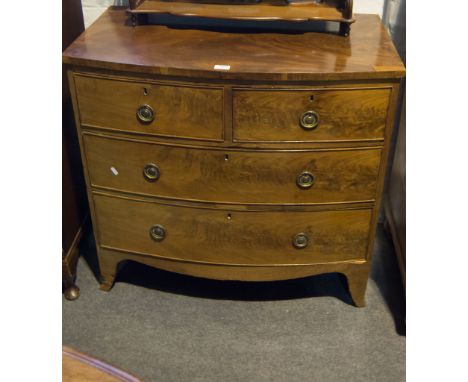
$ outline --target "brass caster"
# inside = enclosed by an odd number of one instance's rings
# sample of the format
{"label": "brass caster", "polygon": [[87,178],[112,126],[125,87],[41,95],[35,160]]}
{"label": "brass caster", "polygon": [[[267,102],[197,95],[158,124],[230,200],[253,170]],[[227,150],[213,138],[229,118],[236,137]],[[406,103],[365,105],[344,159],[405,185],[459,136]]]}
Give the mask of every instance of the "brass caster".
{"label": "brass caster", "polygon": [[67,300],[68,300],[72,301],[77,299],[80,295],[80,289],[75,285],[73,285],[64,290],[64,295]]}

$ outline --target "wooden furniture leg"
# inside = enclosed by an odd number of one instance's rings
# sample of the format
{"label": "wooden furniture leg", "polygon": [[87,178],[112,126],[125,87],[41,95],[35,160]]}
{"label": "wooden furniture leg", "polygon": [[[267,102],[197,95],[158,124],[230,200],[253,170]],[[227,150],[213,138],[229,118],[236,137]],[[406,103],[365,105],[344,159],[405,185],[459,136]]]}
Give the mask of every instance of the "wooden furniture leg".
{"label": "wooden furniture leg", "polygon": [[76,268],[78,256],[79,256],[77,248],[74,248],[73,253],[70,253],[66,256],[62,256],[62,280],[64,292],[64,295],[67,300],[76,300],[80,296],[80,292],[79,288],[75,285],[76,275]]}
{"label": "wooden furniture leg", "polygon": [[110,291],[113,287],[120,259],[110,255],[105,251],[101,249],[99,253],[100,281],[100,289],[104,291]]}
{"label": "wooden furniture leg", "polygon": [[68,300],[72,301],[77,299],[80,295],[80,289],[74,284],[73,284],[65,288],[64,295],[67,300]]}
{"label": "wooden furniture leg", "polygon": [[366,265],[363,266],[358,266],[350,268],[350,270],[345,272],[346,277],[348,282],[348,286],[351,297],[357,307],[366,307],[365,295],[369,273],[370,268]]}
{"label": "wooden furniture leg", "polygon": [[[88,206],[77,137],[69,88],[66,76],[66,70],[63,68],[62,87],[62,289],[67,300],[76,300],[80,294],[79,288],[75,286],[77,260],[79,256],[78,246],[83,233],[88,213]],[[84,25],[81,0],[62,0],[62,50],[66,49],[84,30]]]}
{"label": "wooden furniture leg", "polygon": [[[346,19],[352,19],[353,17],[353,0],[345,0],[344,5],[343,14]],[[344,36],[348,36],[350,32],[350,25],[351,24],[342,22],[341,24],[340,22],[340,34]]]}

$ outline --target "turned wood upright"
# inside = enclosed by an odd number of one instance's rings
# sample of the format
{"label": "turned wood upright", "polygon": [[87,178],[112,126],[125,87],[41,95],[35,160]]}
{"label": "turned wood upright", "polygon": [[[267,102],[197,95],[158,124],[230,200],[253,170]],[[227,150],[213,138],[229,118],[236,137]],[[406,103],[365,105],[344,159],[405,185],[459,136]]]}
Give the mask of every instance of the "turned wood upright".
{"label": "turned wood upright", "polygon": [[[79,245],[88,215],[88,207],[85,184],[81,162],[72,104],[66,71],[64,68],[62,75],[62,287],[65,297],[69,300],[74,300],[79,297],[80,292],[78,287],[75,283],[76,279],[76,269],[79,256]],[[80,0],[62,0],[62,50],[66,49],[84,30],[84,23],[82,11],[82,5]]]}
{"label": "turned wood upright", "polygon": [[125,9],[111,8],[64,52],[64,62],[69,65],[69,74],[100,266],[102,289],[109,290],[114,282],[120,262],[132,260],[170,271],[213,279],[254,281],[291,279],[323,273],[338,272],[347,276],[350,292],[357,306],[365,306],[364,297],[371,263],[377,221],[400,81],[406,71],[378,17],[371,15],[356,15],[352,33],[348,37],[322,33],[231,33],[227,31],[175,28],[159,25],[132,26]]}

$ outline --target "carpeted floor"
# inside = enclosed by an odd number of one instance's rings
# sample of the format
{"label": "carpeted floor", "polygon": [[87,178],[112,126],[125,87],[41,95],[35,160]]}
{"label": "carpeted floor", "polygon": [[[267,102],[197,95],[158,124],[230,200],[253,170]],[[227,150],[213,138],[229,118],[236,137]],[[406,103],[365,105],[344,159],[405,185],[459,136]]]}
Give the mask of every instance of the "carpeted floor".
{"label": "carpeted floor", "polygon": [[384,231],[380,226],[371,279],[367,288],[367,308],[354,308],[338,274],[331,274],[290,281],[271,283],[253,283],[223,282],[193,278],[161,271],[134,263],[128,263],[118,276],[114,288],[108,293],[100,291],[95,277],[96,261],[92,235],[88,234],[81,250],[84,257],[79,260],[77,285],[81,288],[81,297],[72,303],[63,299],[63,343],[106,361],[137,376],[146,382],[189,381],[217,382],[252,381],[292,382],[296,381],[397,382],[405,380],[405,310],[404,294],[392,247]]}

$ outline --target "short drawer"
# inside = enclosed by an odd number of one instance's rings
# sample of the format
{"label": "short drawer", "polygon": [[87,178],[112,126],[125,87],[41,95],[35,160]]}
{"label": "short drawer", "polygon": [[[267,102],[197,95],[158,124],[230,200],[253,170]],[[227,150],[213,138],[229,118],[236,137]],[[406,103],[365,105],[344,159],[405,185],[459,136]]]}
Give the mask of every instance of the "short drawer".
{"label": "short drawer", "polygon": [[178,199],[247,204],[304,204],[364,201],[374,200],[381,153],[381,149],[357,149],[326,151],[240,151],[224,149],[207,149],[132,141],[89,134],[84,134],[83,139],[89,175],[92,186],[139,194]]}
{"label": "short drawer", "polygon": [[223,89],[178,85],[168,85],[91,77],[80,75],[75,75],[75,84],[81,123],[86,126],[99,127],[119,131],[171,137],[223,141]]}
{"label": "short drawer", "polygon": [[94,199],[99,243],[102,247],[167,258],[221,264],[246,264],[255,265],[288,264],[310,264],[365,259],[367,247],[371,210],[366,209],[360,210],[308,212],[281,212],[233,211],[164,205],[153,202],[104,195],[94,194]]}
{"label": "short drawer", "polygon": [[327,141],[383,140],[390,94],[390,89],[343,89],[313,90],[259,90],[251,89],[247,90],[235,89],[233,93],[233,118],[234,140],[241,142],[304,142]]}

